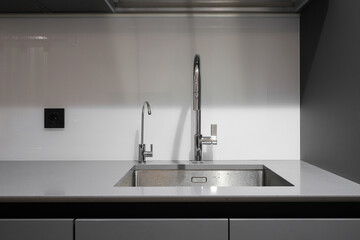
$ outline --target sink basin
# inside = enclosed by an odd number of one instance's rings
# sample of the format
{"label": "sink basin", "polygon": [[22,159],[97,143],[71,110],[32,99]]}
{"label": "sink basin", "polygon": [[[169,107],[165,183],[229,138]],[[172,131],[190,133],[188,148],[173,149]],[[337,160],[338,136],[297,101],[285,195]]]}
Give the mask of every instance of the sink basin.
{"label": "sink basin", "polygon": [[167,186],[217,186],[221,187],[242,186],[293,186],[292,184],[263,165],[202,165],[136,165],[127,172],[127,174],[114,186],[121,187],[134,187]]}

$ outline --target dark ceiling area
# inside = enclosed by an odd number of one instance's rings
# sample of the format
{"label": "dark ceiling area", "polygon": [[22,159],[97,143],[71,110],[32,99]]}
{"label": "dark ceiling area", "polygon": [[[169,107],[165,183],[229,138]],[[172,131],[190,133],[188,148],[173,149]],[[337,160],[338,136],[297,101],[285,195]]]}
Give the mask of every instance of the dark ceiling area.
{"label": "dark ceiling area", "polygon": [[1,0],[0,9],[0,14],[27,14],[78,13],[186,13],[190,12],[209,13],[293,13],[300,12],[310,0]]}
{"label": "dark ceiling area", "polygon": [[1,0],[0,9],[0,13],[109,13],[113,12],[111,7],[106,0]]}

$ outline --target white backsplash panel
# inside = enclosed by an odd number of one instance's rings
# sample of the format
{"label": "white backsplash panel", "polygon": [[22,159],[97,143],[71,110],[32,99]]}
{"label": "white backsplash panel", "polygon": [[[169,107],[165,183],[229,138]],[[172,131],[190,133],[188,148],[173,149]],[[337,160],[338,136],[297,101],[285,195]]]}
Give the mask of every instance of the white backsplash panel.
{"label": "white backsplash panel", "polygon": [[[299,41],[299,17],[295,15],[234,15],[228,16],[182,15],[164,16],[94,15],[82,16],[64,15],[55,17],[47,16],[0,17],[0,160],[137,160],[142,103],[147,100],[151,103],[153,114],[145,117],[145,144],[154,146],[154,160],[188,160],[193,158],[194,112],[192,108],[192,73],[194,54],[200,54],[201,60],[202,95],[202,135],[210,135],[210,123],[218,123],[218,146],[204,147],[204,160],[300,160]],[[45,129],[43,108],[65,108],[65,129]]]}

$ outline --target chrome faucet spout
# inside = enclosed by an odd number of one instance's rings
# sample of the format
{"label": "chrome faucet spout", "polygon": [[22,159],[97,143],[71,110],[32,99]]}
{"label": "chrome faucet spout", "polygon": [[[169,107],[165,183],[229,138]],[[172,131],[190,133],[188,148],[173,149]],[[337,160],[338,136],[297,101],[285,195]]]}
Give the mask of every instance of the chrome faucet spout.
{"label": "chrome faucet spout", "polygon": [[202,162],[202,145],[217,145],[217,125],[212,123],[211,128],[211,137],[203,137],[201,133],[201,86],[200,63],[200,56],[196,54],[194,59],[193,78],[193,109],[195,112],[195,124],[194,147],[194,162]]}
{"label": "chrome faucet spout", "polygon": [[200,65],[200,57],[199,55],[195,55],[194,61],[193,78],[193,110],[196,111],[200,111],[201,109],[201,84]]}
{"label": "chrome faucet spout", "polygon": [[148,115],[151,115],[151,109],[150,105],[148,101],[145,101],[142,108],[142,112],[141,125],[141,144],[143,144],[144,136],[144,111],[146,105],[148,110]]}
{"label": "chrome faucet spout", "polygon": [[151,143],[150,147],[151,149],[150,151],[146,151],[146,146],[144,143],[144,112],[145,106],[147,107],[148,111],[148,115],[151,115],[151,109],[150,105],[148,101],[145,101],[142,108],[141,125],[141,141],[139,145],[139,155],[138,162],[141,163],[145,163],[146,161],[146,157],[152,157],[153,155],[153,146]]}

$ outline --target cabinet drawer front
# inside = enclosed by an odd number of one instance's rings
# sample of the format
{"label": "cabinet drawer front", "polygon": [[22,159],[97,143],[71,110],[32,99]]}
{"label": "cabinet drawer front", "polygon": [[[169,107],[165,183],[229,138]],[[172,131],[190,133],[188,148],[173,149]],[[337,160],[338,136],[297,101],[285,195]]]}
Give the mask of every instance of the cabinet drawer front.
{"label": "cabinet drawer front", "polygon": [[352,239],[356,240],[360,239],[360,219],[230,219],[230,240],[254,240],[258,239],[281,240],[317,240],[321,239],[332,240],[352,240]]}
{"label": "cabinet drawer front", "polygon": [[143,239],[166,240],[197,240],[201,239],[212,240],[228,240],[228,219],[79,219],[75,221],[75,228],[76,240],[119,240],[126,239],[139,240]]}
{"label": "cabinet drawer front", "polygon": [[14,219],[0,219],[0,239],[3,240],[66,240],[73,240],[73,219]]}

